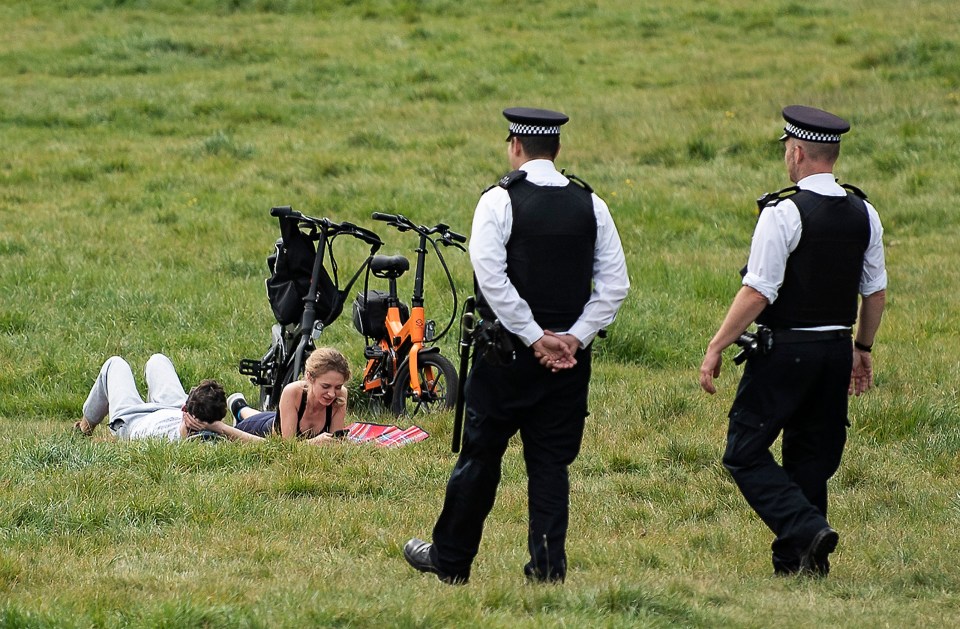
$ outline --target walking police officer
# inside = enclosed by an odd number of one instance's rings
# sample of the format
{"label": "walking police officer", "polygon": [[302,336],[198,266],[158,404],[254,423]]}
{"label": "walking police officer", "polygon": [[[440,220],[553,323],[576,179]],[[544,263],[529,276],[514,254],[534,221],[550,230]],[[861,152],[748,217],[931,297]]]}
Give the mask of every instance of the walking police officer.
{"label": "walking police officer", "polygon": [[[700,385],[709,394],[715,393],[714,378],[720,375],[723,350],[736,341],[752,321],[763,327],[759,347],[749,356],[729,416],[727,443],[723,461],[749,504],[776,535],[771,551],[776,575],[804,573],[825,577],[840,536],[827,521],[827,481],[838,469],[846,439],[848,394],[865,392],[873,383],[871,351],[885,303],[886,276],[881,224],[877,213],[858,188],[839,186],[831,172],[839,154],[841,135],[849,130],[849,123],[830,113],[807,106],[790,106],[783,109],[785,163],[790,179],[797,185],[768,196],[757,223],[741,287],[718,331],[710,342],[700,369]],[[769,449],[782,431],[782,466],[777,464]],[[852,327],[856,322],[856,336],[851,345]]]}
{"label": "walking police officer", "polygon": [[[499,342],[477,348],[466,386],[466,421],[462,451],[449,480],[444,505],[433,531],[433,544],[413,538],[404,547],[405,558],[417,570],[434,573],[446,583],[466,583],[480,543],[484,522],[493,506],[501,473],[501,461],[511,437],[519,431],[528,477],[529,522],[528,541],[530,560],[523,570],[528,578],[539,581],[563,581],[567,570],[565,549],[569,504],[568,468],[579,452],[587,413],[592,340],[602,328],[612,322],[630,286],[620,239],[606,204],[581,180],[561,174],[553,165],[560,148],[560,128],[569,117],[550,110],[511,108],[502,112],[509,122],[508,155],[512,171],[482,195],[475,212],[469,249],[478,289],[477,310],[484,320],[505,331]],[[514,358],[501,345],[512,343]]]}

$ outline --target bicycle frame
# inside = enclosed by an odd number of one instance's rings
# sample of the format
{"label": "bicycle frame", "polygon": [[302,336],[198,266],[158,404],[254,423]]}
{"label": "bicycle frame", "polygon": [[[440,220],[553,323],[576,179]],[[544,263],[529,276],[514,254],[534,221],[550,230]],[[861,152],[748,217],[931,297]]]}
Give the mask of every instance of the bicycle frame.
{"label": "bicycle frame", "polygon": [[[451,231],[446,225],[440,224],[432,228],[415,225],[403,216],[374,213],[372,218],[385,221],[403,231],[416,231],[419,236],[415,269],[414,285],[409,318],[403,322],[397,288],[397,280],[407,268],[396,266],[386,266],[374,275],[389,280],[389,294],[387,298],[387,309],[384,322],[386,333],[383,337],[375,340],[377,349],[366,353],[368,359],[363,375],[364,392],[382,391],[401,387],[404,383],[397,382],[397,375],[405,364],[408,368],[410,389],[419,400],[424,394],[419,369],[419,356],[425,352],[440,352],[438,347],[425,347],[425,343],[434,341],[441,337],[433,338],[432,322],[428,322],[424,305],[424,280],[428,242],[433,244],[442,265],[446,267],[435,241],[430,238],[430,234],[439,234],[441,244],[463,248],[458,242],[465,242],[466,238]],[[390,357],[388,374],[377,373],[385,356]],[[385,385],[382,379],[389,375],[390,381]]]}
{"label": "bicycle frame", "polygon": [[[402,364],[397,364],[396,357],[399,353],[401,360],[406,360],[410,366],[410,386],[417,396],[422,396],[422,390],[417,370],[419,353],[423,348],[426,337],[426,315],[424,306],[423,287],[427,238],[426,234],[421,234],[419,246],[416,251],[417,257],[412,305],[410,315],[406,322],[402,321],[396,285],[396,277],[389,275],[389,289],[388,306],[385,320],[386,338],[379,339],[378,343],[383,351],[392,353],[394,357],[392,378],[394,377]],[[364,388],[366,392],[383,386],[379,377],[369,382],[366,378],[376,367],[378,359],[370,358],[364,372]]]}
{"label": "bicycle frame", "polygon": [[[399,306],[390,306],[387,311],[385,323],[387,328],[388,338],[381,339],[377,342],[383,353],[393,355],[391,378],[395,378],[404,361],[410,365],[411,373],[410,382],[411,388],[418,396],[422,395],[422,388],[417,370],[419,353],[424,349],[425,331],[425,312],[422,306],[413,308],[406,323],[402,323]],[[383,376],[372,376],[379,363],[379,357],[368,358],[364,373],[363,385],[366,393],[383,388]],[[397,362],[398,355],[402,360]],[[404,347],[409,345],[409,351]]]}
{"label": "bicycle frame", "polygon": [[[324,328],[338,318],[343,306],[343,297],[350,289],[369,264],[383,243],[375,233],[347,222],[337,223],[324,218],[315,218],[304,215],[287,206],[271,208],[270,214],[282,221],[295,221],[295,229],[305,227],[311,229],[310,238],[317,243],[308,290],[303,298],[304,306],[299,325],[290,324],[286,326],[275,325],[274,338],[266,355],[260,360],[243,359],[240,363],[240,373],[251,377],[251,382],[261,385],[261,407],[265,410],[274,408],[284,385],[300,376],[304,368],[306,355],[314,348],[314,342],[321,334]],[[340,291],[337,267],[332,252],[332,241],[340,235],[349,235],[370,245],[370,253],[351,278],[344,289]],[[328,258],[331,262],[335,305],[325,319],[318,318],[317,310],[321,277],[325,277],[324,264]],[[292,347],[293,341],[297,336],[296,346]],[[263,400],[265,391],[269,392]]]}

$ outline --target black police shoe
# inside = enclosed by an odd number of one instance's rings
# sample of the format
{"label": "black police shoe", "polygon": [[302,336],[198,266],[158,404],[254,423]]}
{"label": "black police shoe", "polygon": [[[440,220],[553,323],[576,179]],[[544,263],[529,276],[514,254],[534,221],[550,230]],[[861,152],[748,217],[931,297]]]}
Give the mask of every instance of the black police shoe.
{"label": "black police shoe", "polygon": [[830,570],[829,555],[838,547],[839,535],[833,528],[825,527],[815,535],[810,545],[801,557],[800,573],[809,574],[816,576],[826,576]]}
{"label": "black police shoe", "polygon": [[565,574],[562,572],[553,571],[548,575],[543,574],[537,570],[532,562],[528,562],[524,567],[524,573],[528,580],[529,581],[539,583],[563,583],[565,579]]}
{"label": "black police shoe", "polygon": [[779,577],[783,577],[785,578],[794,576],[799,573],[799,566],[794,567],[794,566],[789,567],[783,566],[774,566],[774,576]]}
{"label": "black police shoe", "polygon": [[405,559],[412,567],[421,572],[427,572],[436,574],[439,580],[448,584],[467,584],[468,578],[445,573],[438,567],[434,563],[431,557],[432,544],[416,538],[412,538],[404,545],[403,552]]}

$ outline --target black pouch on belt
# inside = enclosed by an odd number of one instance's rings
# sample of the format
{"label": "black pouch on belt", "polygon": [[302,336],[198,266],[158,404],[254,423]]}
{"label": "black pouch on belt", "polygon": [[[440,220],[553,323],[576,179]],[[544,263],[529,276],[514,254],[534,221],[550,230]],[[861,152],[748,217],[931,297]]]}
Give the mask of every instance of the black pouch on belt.
{"label": "black pouch on belt", "polygon": [[481,353],[482,359],[495,366],[504,366],[512,363],[515,358],[515,349],[512,335],[496,320],[491,321],[482,319],[476,325],[474,336],[474,343],[477,351]]}

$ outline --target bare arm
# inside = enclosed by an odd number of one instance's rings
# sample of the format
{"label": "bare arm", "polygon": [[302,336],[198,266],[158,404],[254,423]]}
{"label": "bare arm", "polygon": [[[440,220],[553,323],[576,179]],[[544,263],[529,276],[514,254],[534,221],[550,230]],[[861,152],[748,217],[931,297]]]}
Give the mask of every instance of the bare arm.
{"label": "bare arm", "polygon": [[864,345],[872,345],[880,325],[883,311],[885,307],[885,300],[886,290],[880,290],[868,296],[862,297],[857,328],[856,341]]}
{"label": "bare arm", "polygon": [[700,369],[700,383],[703,390],[710,394],[716,393],[716,389],[712,380],[720,375],[722,360],[722,351],[727,347],[735,342],[746,329],[760,314],[768,304],[767,298],[754,289],[748,286],[742,286],[734,299],[722,324],[709,344]]}
{"label": "bare arm", "polygon": [[218,421],[207,424],[207,429],[217,433],[231,441],[250,442],[255,442],[264,441],[264,438],[238,429],[221,421]]}
{"label": "bare arm", "polygon": [[301,381],[294,381],[283,388],[277,410],[278,414],[275,421],[279,423],[281,438],[288,439],[298,439],[298,410],[302,399],[304,383]]}
{"label": "bare arm", "polygon": [[221,421],[209,422],[202,422],[186,411],[183,411],[183,420],[181,424],[181,436],[185,438],[188,434],[204,431],[208,431],[213,432],[233,441],[251,442],[264,440],[263,438],[240,430],[228,425]]}
{"label": "bare arm", "polygon": [[[859,344],[866,346],[872,346],[881,321],[882,315],[885,305],[885,290],[880,290],[868,296],[862,297],[855,340]],[[873,386],[873,377],[872,356],[868,351],[859,350],[855,346],[853,356],[853,365],[849,393],[858,396]]]}
{"label": "bare arm", "polygon": [[348,392],[345,386],[338,391],[338,401],[334,403],[334,407],[332,413],[330,429],[331,433],[336,432],[345,428],[345,419],[347,411],[347,404]]}

